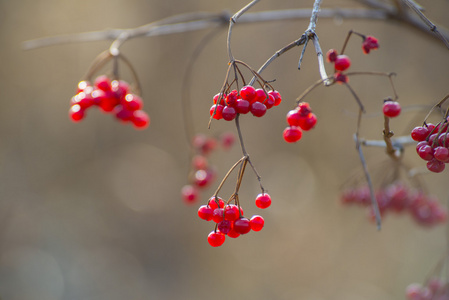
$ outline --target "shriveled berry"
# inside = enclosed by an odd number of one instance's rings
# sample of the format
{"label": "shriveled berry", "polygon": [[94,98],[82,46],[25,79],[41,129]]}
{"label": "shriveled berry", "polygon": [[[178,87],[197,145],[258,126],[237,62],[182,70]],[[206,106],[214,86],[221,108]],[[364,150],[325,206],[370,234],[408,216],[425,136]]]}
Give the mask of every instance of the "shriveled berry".
{"label": "shriveled berry", "polygon": [[211,232],[210,232],[207,239],[208,239],[208,243],[213,247],[218,247],[220,246],[224,243],[225,239],[225,235],[222,233],[218,231],[213,231]]}
{"label": "shriveled berry", "polygon": [[350,67],[351,63],[351,62],[348,56],[344,55],[337,55],[334,62],[334,68],[338,71],[344,71]]}
{"label": "shriveled berry", "polygon": [[231,106],[235,106],[238,98],[239,97],[238,92],[237,90],[232,90],[226,97],[226,105]]}
{"label": "shriveled berry", "polygon": [[293,143],[298,141],[301,139],[302,135],[302,129],[301,131],[300,127],[294,126],[290,126],[284,129],[283,136],[284,140],[289,143]]}
{"label": "shriveled berry", "polygon": [[348,76],[340,72],[336,72],[334,75],[335,82],[337,82],[339,84],[344,84],[349,82],[349,80]]}
{"label": "shriveled berry", "polygon": [[333,49],[330,49],[326,54],[326,60],[331,63],[335,62],[336,58],[337,58],[338,54],[337,50]]}
{"label": "shriveled berry", "polygon": [[401,107],[399,103],[395,101],[385,101],[383,107],[383,112],[385,116],[392,118],[392,117],[396,117],[400,114],[401,110]]}
{"label": "shriveled berry", "polygon": [[257,207],[263,209],[268,208],[271,204],[272,201],[270,195],[266,193],[262,193],[258,195],[255,200],[255,203]]}
{"label": "shriveled berry", "polygon": [[250,222],[250,226],[253,231],[260,231],[264,226],[264,221],[263,217],[262,217],[258,215],[255,215],[251,217]]}
{"label": "shriveled berry", "polygon": [[372,50],[378,49],[379,46],[378,39],[372,36],[367,36],[364,40],[362,44],[362,49],[365,54],[368,54]]}

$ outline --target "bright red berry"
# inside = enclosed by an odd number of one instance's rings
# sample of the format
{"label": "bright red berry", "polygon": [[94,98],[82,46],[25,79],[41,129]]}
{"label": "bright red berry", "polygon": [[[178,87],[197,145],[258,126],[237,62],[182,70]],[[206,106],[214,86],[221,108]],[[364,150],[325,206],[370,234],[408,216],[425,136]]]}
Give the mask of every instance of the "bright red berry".
{"label": "bright red berry", "polygon": [[208,238],[208,243],[213,247],[218,247],[222,245],[224,243],[225,239],[225,235],[222,233],[218,231],[213,231],[209,233]]}
{"label": "bright red berry", "polygon": [[267,108],[264,103],[258,102],[253,102],[251,105],[250,110],[253,115],[257,117],[261,117],[266,114]]}
{"label": "bright red berry", "polygon": [[290,126],[284,129],[283,136],[284,140],[289,143],[293,143],[298,141],[301,139],[302,135],[302,129],[301,131],[300,127],[294,126]]}
{"label": "bright red berry", "polygon": [[216,94],[213,98],[213,103],[216,104],[217,104],[217,102],[221,105],[225,105],[225,101],[226,97],[225,93],[222,97],[222,93],[220,93]]}
{"label": "bright red berry", "polygon": [[110,91],[111,89],[111,82],[108,76],[104,75],[97,77],[94,82],[94,86],[101,90],[106,91]]}
{"label": "bright red berry", "polygon": [[233,90],[227,95],[226,100],[226,104],[229,106],[235,106],[238,98],[239,98],[238,92],[237,90]]}
{"label": "bright red berry", "polygon": [[148,127],[150,123],[150,119],[146,112],[145,112],[141,110],[137,110],[133,112],[133,116],[131,120],[133,123],[135,128],[141,130],[142,130]]}
{"label": "bright red berry", "polygon": [[244,217],[242,217],[240,218],[234,222],[234,230],[238,233],[244,235],[242,234],[246,234],[251,230],[250,221],[250,220]]}
{"label": "bright red berry", "polygon": [[262,217],[258,215],[255,215],[251,217],[250,222],[250,226],[253,231],[260,231],[264,226],[264,221],[263,217]]}
{"label": "bright red berry", "polygon": [[344,55],[338,55],[335,60],[334,63],[334,68],[338,71],[344,71],[350,67],[351,63],[351,62],[348,56]]}
{"label": "bright red berry", "polygon": [[124,108],[125,108],[128,110],[133,111],[137,110],[142,109],[143,105],[143,101],[142,100],[138,95],[132,94],[127,94],[122,102],[121,102]]}
{"label": "bright red berry", "polygon": [[130,87],[128,83],[122,80],[115,80],[111,82],[111,89],[116,95],[119,99],[121,99],[125,97],[130,91]]}
{"label": "bright red berry", "polygon": [[254,100],[255,101],[259,102],[264,103],[267,98],[268,98],[268,94],[266,93],[264,89],[259,89],[261,88],[257,89],[256,89],[255,93],[256,93]]}
{"label": "bright red berry", "polygon": [[303,118],[300,113],[298,109],[295,109],[288,112],[286,117],[287,123],[291,126],[299,126],[300,122],[300,119]]}
{"label": "bright red berry", "polygon": [[401,111],[401,107],[399,103],[395,101],[385,101],[383,107],[383,111],[384,115],[391,118],[399,115]]}
{"label": "bright red berry", "polygon": [[274,106],[277,106],[281,103],[282,99],[280,93],[277,91],[276,90],[268,92],[268,94],[273,96],[275,101]]}
{"label": "bright red berry", "polygon": [[232,205],[227,205],[225,208],[225,213],[224,211],[225,216],[225,220],[234,221],[238,219],[239,219],[240,215],[239,210],[237,205],[231,204]]}
{"label": "bright red berry", "polygon": [[269,194],[265,193],[262,193],[258,195],[255,200],[255,203],[257,207],[263,209],[268,208],[271,204],[271,198]]}
{"label": "bright red berry", "polygon": [[248,85],[241,88],[240,93],[241,98],[250,102],[251,104],[251,102],[255,101],[256,93],[256,91],[254,87]]}
{"label": "bright red berry", "polygon": [[79,93],[85,91],[85,89],[91,87],[91,85],[88,81],[82,80],[84,81],[80,81],[77,86],[77,93]]}
{"label": "bright red berry", "polygon": [[214,104],[210,109],[210,117],[211,115],[214,119],[219,120],[223,118],[222,113],[224,107],[225,106],[221,105]]}
{"label": "bright red berry", "polygon": [[212,220],[212,217],[213,211],[210,207],[206,205],[203,205],[199,207],[198,212],[198,216],[202,219],[208,221]]}
{"label": "bright red berry", "polygon": [[300,119],[299,122],[299,126],[302,130],[307,131],[313,128],[314,128],[315,125],[317,121],[317,118],[315,114],[311,113],[310,113],[305,117]]}
{"label": "bright red berry", "polygon": [[84,117],[85,115],[85,110],[81,108],[82,107],[78,104],[74,104],[76,105],[72,105],[69,110],[69,116],[72,121],[77,122],[81,121]]}
{"label": "bright red berry", "polygon": [[208,206],[210,206],[214,211],[217,208],[223,208],[224,206],[224,202],[222,198],[220,197],[211,197],[208,201]]}
{"label": "bright red berry", "polygon": [[233,227],[227,234],[227,236],[232,238],[236,238],[240,236],[240,233],[236,232],[234,228],[234,225]]}
{"label": "bright red berry", "polygon": [[224,209],[222,208],[217,208],[213,210],[212,219],[215,223],[218,223],[224,220]]}

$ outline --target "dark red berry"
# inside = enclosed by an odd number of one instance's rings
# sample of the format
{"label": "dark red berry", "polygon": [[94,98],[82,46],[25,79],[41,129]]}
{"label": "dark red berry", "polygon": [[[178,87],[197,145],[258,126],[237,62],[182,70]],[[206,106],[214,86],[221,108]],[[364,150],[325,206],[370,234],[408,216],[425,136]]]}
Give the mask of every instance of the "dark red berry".
{"label": "dark red berry", "polygon": [[349,80],[348,76],[340,72],[336,72],[334,75],[334,78],[337,83],[341,84],[348,83],[349,81]]}
{"label": "dark red berry", "polygon": [[101,90],[106,91],[110,91],[111,89],[111,82],[108,76],[104,75],[97,77],[94,82],[94,86]]}
{"label": "dark red berry", "polygon": [[449,150],[448,148],[439,146],[434,149],[434,155],[435,159],[436,159],[440,161],[445,163],[449,162]]}
{"label": "dark red berry", "polygon": [[326,60],[331,63],[335,62],[336,59],[338,55],[337,50],[333,49],[332,49],[328,50],[328,51],[326,55]]}
{"label": "dark red berry", "polygon": [[379,45],[378,43],[378,39],[372,36],[367,36],[364,40],[362,44],[362,49],[365,54],[371,53],[370,52],[370,50],[373,50],[378,49]]}
{"label": "dark red berry", "polygon": [[250,110],[250,102],[246,100],[242,99],[238,99],[236,102],[235,108],[237,112],[238,113],[243,114],[247,114]]}
{"label": "dark red berry", "polygon": [[384,115],[391,118],[399,115],[401,111],[401,107],[399,103],[395,101],[385,101],[383,107],[383,111]]}
{"label": "dark red berry", "polygon": [[428,161],[426,165],[428,170],[432,172],[438,173],[442,172],[445,168],[445,163],[434,158],[435,159],[431,159],[433,160]]}
{"label": "dark red berry", "polygon": [[430,132],[427,127],[419,126],[420,127],[416,127],[412,130],[411,135],[412,139],[416,141],[424,141],[428,136]]}
{"label": "dark red berry", "polygon": [[234,120],[237,114],[237,113],[234,107],[229,106],[225,106],[222,111],[222,116],[224,120],[229,121]]}
{"label": "dark red berry", "polygon": [[240,218],[234,222],[234,230],[238,233],[244,235],[242,234],[247,234],[251,229],[250,223],[249,219],[245,218],[246,217],[242,217]]}
{"label": "dark red berry", "polygon": [[228,234],[231,230],[233,227],[233,222],[232,222],[228,220],[224,220],[220,222],[217,225],[218,230],[224,234]]}
{"label": "dark red berry", "polygon": [[257,117],[261,117],[266,114],[267,108],[264,103],[258,102],[253,102],[251,105],[250,110],[253,115]]}

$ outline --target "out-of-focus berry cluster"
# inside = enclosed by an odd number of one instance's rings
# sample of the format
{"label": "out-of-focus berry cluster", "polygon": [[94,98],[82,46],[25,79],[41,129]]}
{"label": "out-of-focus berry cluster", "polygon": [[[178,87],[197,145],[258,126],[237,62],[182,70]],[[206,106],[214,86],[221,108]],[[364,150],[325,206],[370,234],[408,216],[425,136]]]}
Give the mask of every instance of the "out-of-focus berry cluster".
{"label": "out-of-focus berry cluster", "polygon": [[417,283],[410,284],[406,289],[406,299],[409,300],[449,300],[449,282],[437,277],[433,277],[424,285]]}
{"label": "out-of-focus berry cluster", "polygon": [[[387,212],[404,213],[410,214],[414,221],[423,226],[428,227],[443,223],[447,221],[448,215],[446,208],[440,204],[435,197],[429,196],[420,191],[412,189],[402,183],[397,182],[379,189],[375,191],[375,196],[381,215],[385,215]],[[371,201],[370,192],[368,186],[363,186],[358,188],[345,190],[342,195],[341,199],[343,204],[347,205],[352,204],[369,207],[368,215],[372,220],[374,217],[374,212],[371,206]]]}

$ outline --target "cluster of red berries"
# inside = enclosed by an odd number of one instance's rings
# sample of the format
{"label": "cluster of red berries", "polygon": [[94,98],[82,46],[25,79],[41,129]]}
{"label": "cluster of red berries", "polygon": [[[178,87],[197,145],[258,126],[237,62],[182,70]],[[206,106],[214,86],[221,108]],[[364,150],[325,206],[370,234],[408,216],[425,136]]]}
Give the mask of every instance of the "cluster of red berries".
{"label": "cluster of red berries", "polygon": [[[447,210],[433,197],[428,196],[419,191],[413,190],[401,183],[394,183],[374,192],[381,215],[383,215],[388,211],[392,211],[398,213],[405,212],[409,212],[413,219],[420,225],[428,227],[446,222],[448,217]],[[358,204],[364,206],[371,206],[371,201],[370,192],[368,186],[364,186],[359,188],[346,190],[341,197],[344,204]],[[372,207],[370,207],[369,214],[370,219],[374,217],[374,213]]]}
{"label": "cluster of red berries", "polygon": [[[234,204],[225,204],[222,198],[213,196],[209,200],[207,205],[200,206],[198,210],[198,216],[202,219],[208,221],[212,221],[216,224],[214,230],[208,234],[208,243],[213,247],[220,247],[224,242],[226,237],[235,238],[248,233],[251,231],[260,231],[264,226],[264,219],[259,215],[254,215],[249,219],[245,217],[241,206]],[[255,201],[257,208],[265,209],[271,205],[271,198],[269,194],[265,193],[261,193],[256,197]]]}
{"label": "cluster of red berries", "polygon": [[295,109],[288,112],[286,118],[288,125],[283,132],[283,137],[286,142],[291,143],[297,142],[301,139],[302,135],[302,131],[308,131],[314,127],[317,121],[317,117],[312,111],[309,104],[306,102],[300,102]]}
{"label": "cluster of red berries", "polygon": [[192,146],[194,153],[191,160],[191,171],[189,177],[190,184],[184,186],[181,191],[181,196],[185,203],[192,204],[198,201],[200,190],[208,187],[214,181],[216,172],[214,168],[209,163],[208,156],[220,145],[222,149],[227,150],[231,148],[235,141],[235,137],[233,133],[229,132],[225,132],[217,138],[213,137],[208,137],[202,134],[199,134],[194,137],[192,142]]}
{"label": "cluster of red berries", "polygon": [[445,164],[449,162],[449,133],[447,133],[448,127],[447,120],[436,125],[429,123],[422,126],[415,127],[411,132],[412,139],[418,142],[416,150],[420,158],[427,161],[427,169],[436,173],[442,172],[445,168]]}
{"label": "cluster of red berries", "polygon": [[449,284],[442,279],[437,277],[433,277],[424,285],[417,283],[410,284],[406,289],[406,299],[411,300],[449,300]]}
{"label": "cluster of red berries", "polygon": [[278,91],[273,90],[268,92],[263,88],[256,89],[252,86],[246,85],[239,90],[241,91],[233,90],[227,94],[220,93],[214,96],[213,100],[214,104],[210,109],[210,115],[217,120],[223,119],[227,121],[230,121],[236,118],[237,114],[246,114],[250,112],[253,115],[257,117],[261,117],[265,115],[268,109],[269,109],[280,104],[282,99]]}
{"label": "cluster of red berries", "polygon": [[346,55],[341,54],[340,56],[337,51],[338,50],[332,49],[330,49],[327,53],[326,57],[328,62],[333,63],[334,65],[335,72],[334,77],[335,82],[343,84],[343,83],[347,83],[349,81],[348,77],[344,74],[342,72],[346,70],[351,66],[351,62],[350,58]]}
{"label": "cluster of red berries", "polygon": [[142,109],[143,105],[143,101],[138,95],[131,93],[129,84],[122,80],[111,80],[107,75],[103,75],[96,78],[93,86],[87,81],[82,81],[78,83],[77,94],[71,98],[69,112],[69,116],[72,121],[77,122],[85,118],[87,109],[93,106],[100,108],[100,110],[106,113],[111,113],[115,115],[117,119],[123,122],[130,122],[138,129],[144,129],[149,125],[150,121],[149,117]]}

